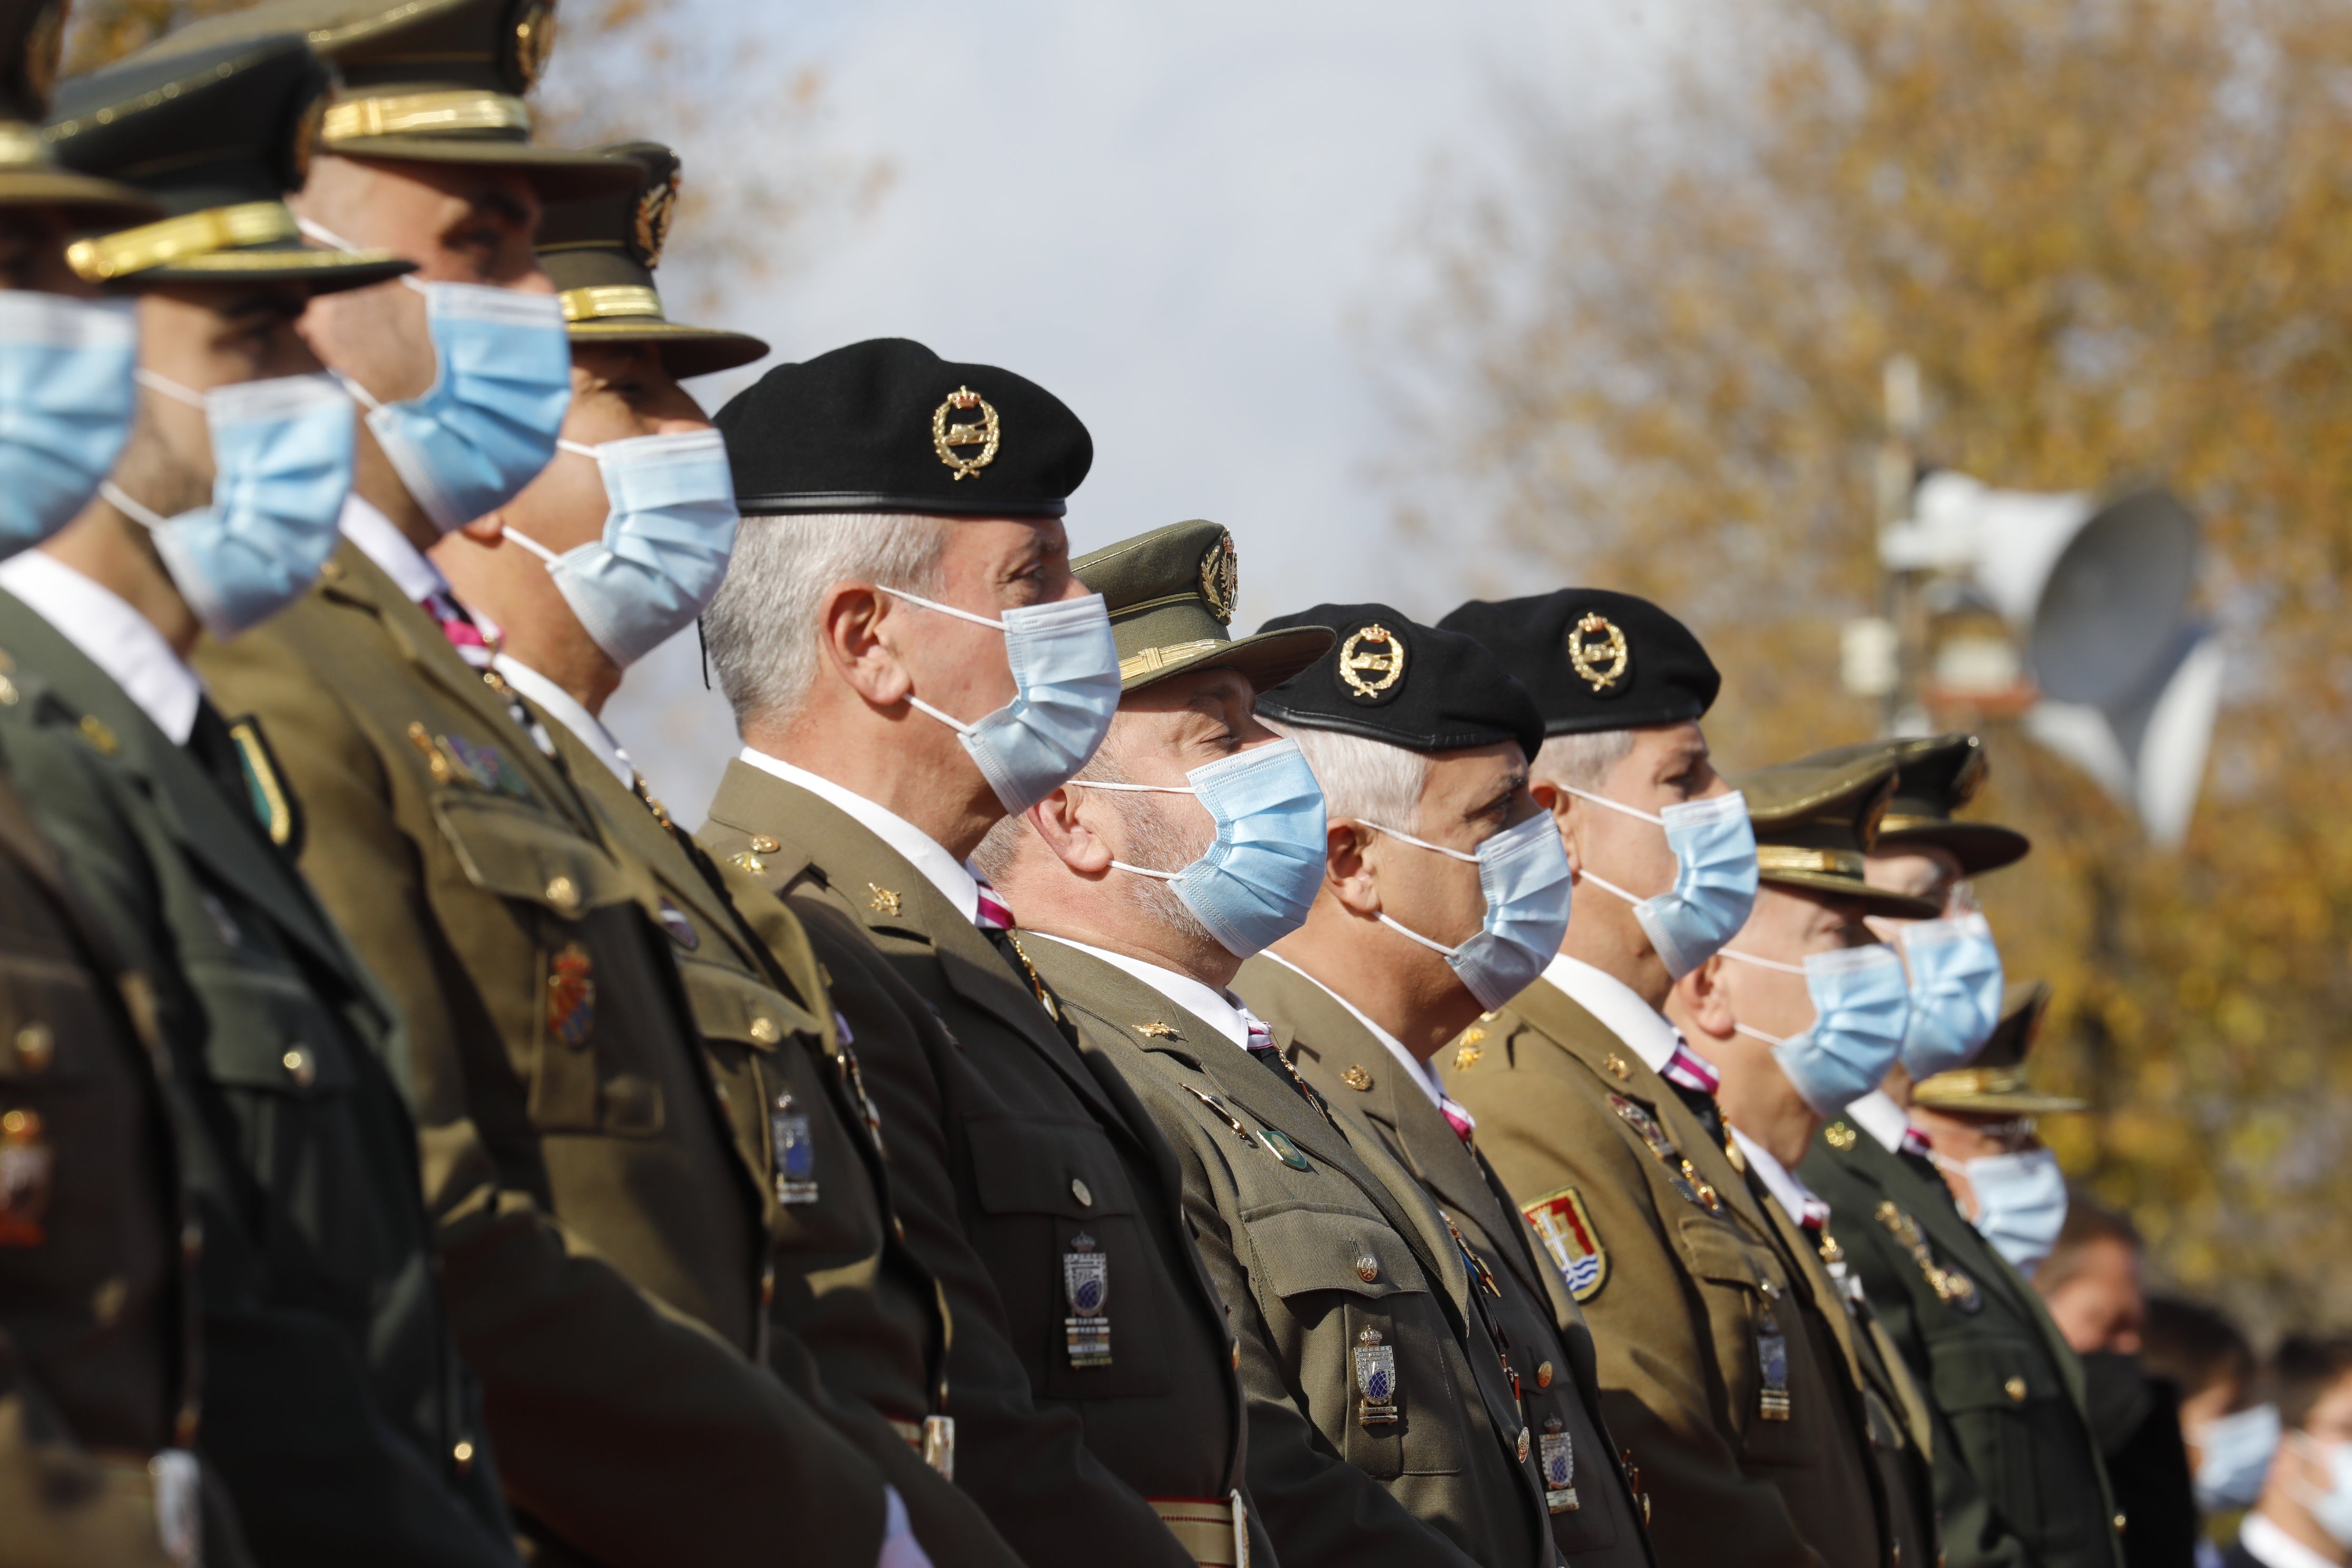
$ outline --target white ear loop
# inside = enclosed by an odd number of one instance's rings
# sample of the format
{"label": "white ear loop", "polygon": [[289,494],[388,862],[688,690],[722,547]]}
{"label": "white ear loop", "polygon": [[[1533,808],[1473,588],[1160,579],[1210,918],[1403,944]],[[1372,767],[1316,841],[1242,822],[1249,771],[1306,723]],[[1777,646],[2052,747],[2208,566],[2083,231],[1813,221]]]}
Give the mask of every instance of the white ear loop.
{"label": "white ear loop", "polygon": [[170,520],[129,495],[110,479],[100,483],[100,495],[122,512],[152,531],[160,531],[169,526]]}
{"label": "white ear loop", "polygon": [[333,249],[348,253],[358,251],[360,247],[323,226],[306,216],[297,216],[296,223],[299,233]]}
{"label": "white ear loop", "polygon": [[[1789,963],[1746,953],[1727,947],[1718,951],[1720,956],[1756,967],[1803,976],[1807,973],[1803,965]],[[1736,1032],[1776,1047],[1783,1046],[1794,1037],[1774,1037],[1735,1021],[1733,1027]]]}
{"label": "white ear loop", "polygon": [[[881,584],[876,584],[877,591],[921,606],[1002,632],[1005,629],[1001,620],[992,619],[966,610]],[[961,735],[969,733],[976,727],[956,719],[909,692],[905,700],[910,706],[946,725]]]}
{"label": "white ear loop", "polygon": [[[1414,846],[1471,864],[1477,864],[1479,859],[1476,854],[1465,852],[1426,841],[1398,830],[1361,818],[1357,818],[1366,826]],[[1442,947],[1438,951],[1452,951]]]}
{"label": "white ear loop", "polygon": [[[1196,795],[1198,791],[1191,786],[1165,786],[1076,779],[1066,781],[1071,786],[1129,793],[1160,793]],[[1110,863],[1113,868],[1161,881],[1173,881],[1181,876],[1182,872],[1168,872],[1132,865],[1114,858]]]}
{"label": "white ear loop", "polygon": [[[1664,828],[1664,816],[1651,814],[1610,798],[1563,784],[1558,787],[1577,797]],[[1590,869],[1579,868],[1577,875],[1580,880],[1590,881],[1627,903],[1637,907],[1648,901],[1609,881]]]}
{"label": "white ear loop", "polygon": [[134,368],[133,378],[139,384],[186,405],[202,409],[208,407],[205,395],[144,367]]}

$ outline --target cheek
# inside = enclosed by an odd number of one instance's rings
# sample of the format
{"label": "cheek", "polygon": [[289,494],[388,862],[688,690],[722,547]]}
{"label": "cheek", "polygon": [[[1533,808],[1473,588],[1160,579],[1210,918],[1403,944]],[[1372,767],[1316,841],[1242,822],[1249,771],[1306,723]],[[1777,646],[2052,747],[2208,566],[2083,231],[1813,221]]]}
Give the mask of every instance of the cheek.
{"label": "cheek", "polygon": [[1594,868],[1638,897],[1649,897],[1672,886],[1675,872],[1675,858],[1659,826],[1604,808],[1589,838]]}

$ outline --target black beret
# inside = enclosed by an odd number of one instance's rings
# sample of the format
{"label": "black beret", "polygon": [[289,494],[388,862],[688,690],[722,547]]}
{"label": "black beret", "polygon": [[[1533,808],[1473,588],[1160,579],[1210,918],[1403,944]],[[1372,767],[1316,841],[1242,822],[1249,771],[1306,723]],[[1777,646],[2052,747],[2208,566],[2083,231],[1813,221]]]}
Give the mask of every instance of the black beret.
{"label": "black beret", "polygon": [[837,349],[810,361],[778,365],[727,404],[715,418],[728,443],[740,510],[747,515],[870,511],[991,517],[1059,517],[1092,464],[1092,445],[1087,428],[1063,402],[1033,382],[997,366],[946,363],[919,342],[879,338]]}
{"label": "black beret", "polygon": [[1530,697],[1486,648],[1468,636],[1416,624],[1391,606],[1377,604],[1325,605],[1264,622],[1259,634],[1297,626],[1332,628],[1339,640],[1297,676],[1259,695],[1258,712],[1280,722],[1350,733],[1423,753],[1516,741],[1529,759],[1540,747],[1544,733],[1541,715]]}
{"label": "black beret", "polygon": [[1697,639],[1680,621],[1647,600],[1607,590],[1570,588],[1547,595],[1496,602],[1472,601],[1442,618],[1440,626],[1473,637],[1492,651],[1509,673],[1530,693],[1542,713],[1547,736],[1683,722],[1704,715],[1717,696],[1721,677]]}

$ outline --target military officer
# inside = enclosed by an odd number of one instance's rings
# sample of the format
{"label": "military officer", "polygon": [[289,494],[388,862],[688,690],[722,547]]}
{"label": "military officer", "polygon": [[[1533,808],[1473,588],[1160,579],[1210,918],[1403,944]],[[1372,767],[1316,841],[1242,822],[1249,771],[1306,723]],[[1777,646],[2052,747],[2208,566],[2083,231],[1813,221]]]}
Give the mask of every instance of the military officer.
{"label": "military officer", "polygon": [[64,86],[45,135],[64,164],[136,182],[169,216],[74,242],[66,258],[79,275],[136,299],[140,402],[132,437],[76,521],[54,539],[0,565],[0,645],[15,662],[4,740],[26,795],[112,941],[152,981],[171,1114],[203,1232],[197,1273],[206,1394],[194,1446],[224,1476],[259,1562],[509,1563],[515,1560],[473,1382],[457,1359],[434,1279],[430,1226],[417,1199],[415,1133],[386,1053],[398,1050],[399,1017],[270,838],[295,831],[295,813],[258,728],[225,720],[185,660],[202,631],[232,637],[300,591],[328,550],[350,472],[355,414],[294,329],[310,298],[407,272],[397,257],[306,248],[279,195],[302,178],[303,125],[331,79],[299,37],[276,37],[158,62],[131,62]]}
{"label": "military officer", "polygon": [[[1267,1023],[1291,1037],[1290,1054],[1302,1075],[1338,1111],[1359,1147],[1388,1156],[1382,1170],[1406,1173],[1439,1211],[1443,1237],[1467,1266],[1454,1307],[1492,1428],[1522,1481],[1532,1463],[1544,1533],[1571,1562],[1646,1563],[1646,1542],[1598,1410],[1591,1341],[1572,1301],[1555,1308],[1517,1205],[1475,1149],[1470,1119],[1440,1092],[1427,1059],[1482,1011],[1519,990],[1558,947],[1568,916],[1570,868],[1548,818],[1525,790],[1526,758],[1540,746],[1541,719],[1528,698],[1475,639],[1416,625],[1385,605],[1321,605],[1266,625],[1330,624],[1339,637],[1328,658],[1261,698],[1260,709],[1302,748],[1324,790],[1331,817],[1322,880],[1302,928],[1243,966],[1234,988]],[[1489,1506],[1490,1537],[1461,1542],[1485,1560],[1507,1561],[1501,1526],[1517,1520]]]}
{"label": "military officer", "polygon": [[668,321],[651,282],[680,183],[676,154],[642,142],[606,150],[643,171],[637,189],[551,205],[538,241],[571,325],[574,387],[557,459],[509,504],[444,539],[433,552],[460,601],[500,632],[490,670],[557,745],[564,773],[621,853],[643,862],[658,891],[651,910],[682,983],[681,1034],[698,1038],[724,1116],[759,1194],[775,1275],[768,1355],[797,1387],[813,1386],[812,1357],[828,1391],[847,1400],[836,1421],[898,1487],[935,1561],[1010,1564],[1014,1561],[971,1502],[922,1460],[926,1440],[940,1470],[950,1468],[949,1420],[937,1413],[948,1331],[933,1283],[892,1230],[878,1142],[856,1089],[855,1047],[841,1041],[808,945],[790,915],[752,885],[735,891],[763,907],[765,935],[751,929],[715,867],[671,821],[598,715],[632,661],[690,623],[722,575],[737,522],[724,442],[675,378],[741,364],[767,352],[755,337]]}
{"label": "military officer", "polygon": [[[1820,1133],[1800,1169],[1804,1181],[1831,1205],[1831,1233],[1933,1410],[1935,1484],[1946,1552],[1952,1565],[2042,1563],[2109,1568],[2117,1561],[2110,1489],[2086,1415],[2080,1367],[2029,1283],[1963,1218],[1911,1117],[1914,1071],[1941,1100],[1997,1104],[1949,1121],[1951,1142],[1990,1122],[1996,1138],[2038,1110],[2080,1105],[2034,1095],[2017,1079],[2027,1008],[2012,1013],[1998,1050],[1980,1044],[1998,1023],[2004,997],[1999,963],[1964,879],[2014,863],[2029,850],[2024,836],[1997,823],[1956,818],[1984,776],[1983,746],[1976,735],[1954,734],[1862,744],[1822,756],[1885,754],[1898,766],[1895,788],[1864,870],[1872,882],[1931,901],[1945,917],[1937,922],[1874,921],[1895,940],[1927,931],[1935,942],[1909,941],[1914,1012],[1902,1065]],[[1986,1140],[1959,1158],[2008,1151]],[[1942,1123],[1948,1113],[1922,1108],[1918,1115]]]}
{"label": "military officer", "polygon": [[919,343],[881,339],[774,369],[720,411],[743,520],[728,576],[703,619],[711,660],[747,745],[724,776],[701,837],[713,852],[790,899],[819,946],[879,1110],[898,1213],[953,1312],[947,1412],[957,1420],[957,1476],[1032,1568],[1116,1562],[1170,1565],[1231,1559],[1233,1496],[1243,1484],[1244,1414],[1223,1307],[1186,1233],[1176,1157],[1147,1110],[1108,1061],[1084,1051],[1003,906],[964,863],[992,825],[1062,785],[1090,756],[1117,710],[1118,658],[1100,601],[1071,575],[1061,517],[1092,459],[1086,426],[1052,393],[1002,367],[946,363]]}

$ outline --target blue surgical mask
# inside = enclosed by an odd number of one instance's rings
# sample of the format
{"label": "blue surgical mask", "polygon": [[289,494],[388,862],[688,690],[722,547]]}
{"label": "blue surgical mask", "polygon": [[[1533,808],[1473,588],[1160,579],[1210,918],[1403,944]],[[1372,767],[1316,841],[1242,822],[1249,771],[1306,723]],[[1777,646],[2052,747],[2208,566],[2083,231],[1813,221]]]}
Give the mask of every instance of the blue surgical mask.
{"label": "blue surgical mask", "polygon": [[2063,1175],[2055,1155],[2046,1147],[1954,1162],[1939,1155],[1931,1156],[1939,1167],[1958,1168],[1969,1183],[1978,1206],[1971,1224],[2011,1265],[2030,1279],[2054,1247],[2068,1211],[2068,1194]]}
{"label": "blue surgical mask", "polygon": [[557,587],[593,640],[624,669],[693,621],[714,595],[725,574],[739,520],[724,439],[716,429],[682,434],[648,436],[590,446],[562,440],[560,448],[598,462],[610,507],[601,539],[558,554],[509,525],[504,534],[544,561]]}
{"label": "blue surgical mask", "polygon": [[310,374],[230,384],[198,393],[142,368],[137,380],[160,394],[205,408],[215,467],[212,505],[170,517],[163,516],[109,479],[100,490],[118,510],[148,528],[173,583],[208,632],[219,639],[234,637],[299,598],[315,581],[339,542],[339,518],[352,479],[356,440],[352,402],[331,375]]}
{"label": "blue surgical mask", "polygon": [[411,497],[442,532],[448,533],[510,501],[551,460],[571,395],[571,349],[559,301],[552,296],[471,284],[418,281],[405,277],[399,281],[424,293],[438,368],[434,384],[420,397],[386,405],[347,377],[345,384],[367,408],[366,422]]}
{"label": "blue surgical mask", "polygon": [[1003,631],[1016,694],[1008,704],[968,724],[910,694],[907,700],[917,710],[954,729],[1008,814],[1019,814],[1065,784],[1094,755],[1116,718],[1120,693],[1118,652],[1101,595],[1005,610],[996,620],[887,586],[880,591],[927,608]]}
{"label": "blue surgical mask", "polygon": [[2326,1534],[2342,1547],[2352,1548],[2352,1442],[2324,1442],[2298,1431],[2285,1439],[2326,1470],[2329,1479],[2325,1490],[2300,1484],[2293,1489],[2297,1498]]}
{"label": "blue surgical mask", "polygon": [[1326,805],[1313,773],[1296,742],[1286,740],[1251,749],[1187,773],[1188,786],[1159,786],[1073,779],[1073,786],[1105,790],[1194,795],[1215,821],[1215,839],[1201,856],[1177,873],[1112,861],[1121,870],[1169,882],[1181,902],[1230,953],[1244,959],[1262,952],[1303,925],[1323,879],[1326,848]]}
{"label": "blue surgical mask", "polygon": [[2259,1499],[2272,1459],[2281,1439],[2281,1423],[2275,1405],[2263,1404],[2210,1419],[2194,1436],[2201,1453],[2194,1481],[2197,1504],[2201,1512],[2209,1514],[2252,1507]]}
{"label": "blue surgical mask", "polygon": [[1811,1108],[1822,1117],[1831,1117],[1878,1086],[1897,1058],[1907,1022],[1908,996],[1903,963],[1892,949],[1876,943],[1808,954],[1801,964],[1791,964],[1725,948],[1720,956],[1751,965],[1803,975],[1817,1015],[1812,1026],[1797,1036],[1775,1037],[1738,1023],[1735,1031],[1771,1045],[1777,1063]]}
{"label": "blue surgical mask", "polygon": [[1365,826],[1411,845],[1477,866],[1486,904],[1481,930],[1459,945],[1448,946],[1411,930],[1382,912],[1380,921],[1423,946],[1444,954],[1458,978],[1486,1010],[1501,1008],[1536,979],[1559,951],[1569,924],[1572,874],[1558,831],[1549,815],[1540,813],[1481,842],[1475,854],[1452,849],[1367,820]]}
{"label": "blue surgical mask", "polygon": [[1579,875],[1633,906],[1637,921],[1675,980],[1688,974],[1723,947],[1746,924],[1759,884],[1756,842],[1743,795],[1738,792],[1672,805],[1655,816],[1601,795],[1562,785],[1572,795],[1662,826],[1677,860],[1676,879],[1669,890],[1643,899],[1584,869]]}
{"label": "blue surgical mask", "polygon": [[126,445],[135,411],[138,332],[134,304],[128,300],[86,301],[34,290],[0,290],[0,559],[37,544],[65,527],[92,499]]}
{"label": "blue surgical mask", "polygon": [[2001,959],[1984,915],[1965,915],[1903,924],[1898,934],[1909,975],[1911,1007],[1901,1055],[1901,1062],[1915,1082],[1965,1066],[1983,1047],[1998,1025],[2006,991]]}

